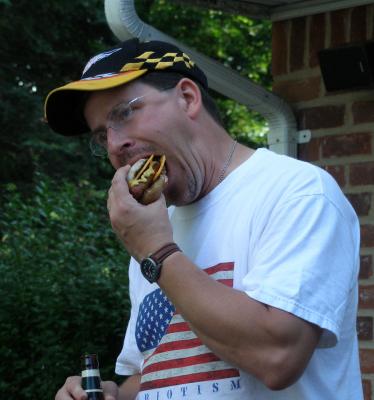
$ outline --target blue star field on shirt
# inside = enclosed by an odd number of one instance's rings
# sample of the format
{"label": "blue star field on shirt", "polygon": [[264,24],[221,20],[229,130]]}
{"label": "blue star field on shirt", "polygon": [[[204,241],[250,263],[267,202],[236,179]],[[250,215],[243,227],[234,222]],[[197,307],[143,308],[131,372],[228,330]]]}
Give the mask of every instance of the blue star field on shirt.
{"label": "blue star field on shirt", "polygon": [[136,326],[136,340],[139,350],[144,353],[155,348],[158,344],[163,336],[175,311],[174,307],[160,289],[157,289],[146,296],[143,301],[139,309],[139,313]]}

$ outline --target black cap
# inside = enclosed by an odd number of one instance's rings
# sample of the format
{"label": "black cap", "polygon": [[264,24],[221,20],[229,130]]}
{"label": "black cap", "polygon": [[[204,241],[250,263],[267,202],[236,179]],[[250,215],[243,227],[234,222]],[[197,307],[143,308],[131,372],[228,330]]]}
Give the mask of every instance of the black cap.
{"label": "black cap", "polygon": [[103,52],[91,58],[85,67],[80,80],[71,82],[50,92],[46,99],[44,108],[46,120],[52,129],[58,133],[68,136],[76,135],[88,132],[89,130],[84,118],[81,104],[84,93],[112,88],[130,82],[151,71],[168,71],[177,72],[201,84],[204,88],[208,87],[206,75],[188,56],[176,46],[166,42],[158,41],[141,42],[137,39],[130,39],[111,49]]}

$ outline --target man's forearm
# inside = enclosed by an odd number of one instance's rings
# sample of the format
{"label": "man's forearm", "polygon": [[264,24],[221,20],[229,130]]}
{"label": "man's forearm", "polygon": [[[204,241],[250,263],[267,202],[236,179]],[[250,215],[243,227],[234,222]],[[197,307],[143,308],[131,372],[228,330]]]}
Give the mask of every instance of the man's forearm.
{"label": "man's forearm", "polygon": [[174,253],[165,260],[158,284],[169,299],[195,332],[205,345],[226,362],[241,369],[260,380],[271,389],[276,390],[286,387],[295,382],[304,370],[318,342],[320,330],[311,324],[285,311],[267,306],[249,297],[245,293],[222,284],[212,279],[195,265],[182,253]]}
{"label": "man's forearm", "polygon": [[119,387],[119,399],[117,400],[134,400],[136,397],[139,391],[140,385],[140,374],[136,374],[127,378]]}

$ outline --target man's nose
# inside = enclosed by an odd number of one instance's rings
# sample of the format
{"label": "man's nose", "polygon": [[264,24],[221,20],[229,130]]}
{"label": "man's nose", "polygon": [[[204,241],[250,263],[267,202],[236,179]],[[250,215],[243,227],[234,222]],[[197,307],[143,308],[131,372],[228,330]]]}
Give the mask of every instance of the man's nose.
{"label": "man's nose", "polygon": [[125,151],[129,148],[133,146],[135,142],[125,133],[123,129],[117,130],[111,127],[107,127],[107,148],[108,154],[115,156],[121,155]]}

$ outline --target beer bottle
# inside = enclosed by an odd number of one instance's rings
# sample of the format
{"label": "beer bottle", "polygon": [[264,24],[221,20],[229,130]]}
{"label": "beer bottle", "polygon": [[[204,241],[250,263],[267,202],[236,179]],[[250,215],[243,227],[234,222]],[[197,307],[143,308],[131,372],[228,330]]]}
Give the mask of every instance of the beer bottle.
{"label": "beer bottle", "polygon": [[82,363],[82,370],[81,374],[82,380],[82,388],[86,391],[88,400],[104,400],[103,391],[101,385],[101,381],[99,367],[98,356],[95,354],[86,354],[81,357]]}

